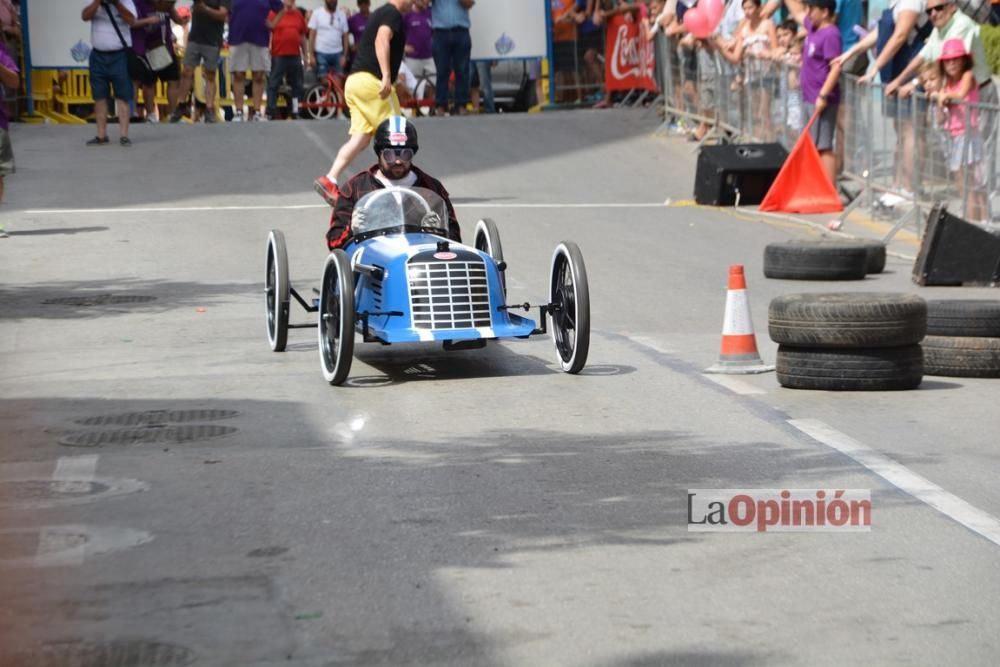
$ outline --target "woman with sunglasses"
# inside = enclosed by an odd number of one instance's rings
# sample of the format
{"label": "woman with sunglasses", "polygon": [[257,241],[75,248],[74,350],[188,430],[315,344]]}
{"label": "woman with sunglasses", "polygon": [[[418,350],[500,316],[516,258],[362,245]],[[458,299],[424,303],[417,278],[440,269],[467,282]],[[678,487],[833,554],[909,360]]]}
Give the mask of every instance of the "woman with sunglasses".
{"label": "woman with sunglasses", "polygon": [[401,116],[391,116],[378,125],[374,135],[374,149],[379,161],[368,169],[354,176],[342,186],[331,219],[327,235],[327,245],[330,250],[347,245],[351,237],[351,220],[356,202],[372,191],[392,186],[425,188],[438,194],[446,203],[449,220],[449,237],[456,242],[461,242],[459,223],[448,193],[440,181],[414,166],[412,162],[419,147],[417,132],[413,124]]}

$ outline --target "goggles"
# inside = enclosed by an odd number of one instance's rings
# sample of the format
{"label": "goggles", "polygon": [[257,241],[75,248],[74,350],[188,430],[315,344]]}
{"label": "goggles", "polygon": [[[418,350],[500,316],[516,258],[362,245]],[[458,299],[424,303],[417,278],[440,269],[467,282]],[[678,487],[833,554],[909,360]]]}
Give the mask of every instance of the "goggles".
{"label": "goggles", "polygon": [[391,163],[396,161],[407,162],[411,162],[414,156],[414,150],[409,148],[396,149],[390,148],[385,148],[381,150],[380,154],[383,160]]}

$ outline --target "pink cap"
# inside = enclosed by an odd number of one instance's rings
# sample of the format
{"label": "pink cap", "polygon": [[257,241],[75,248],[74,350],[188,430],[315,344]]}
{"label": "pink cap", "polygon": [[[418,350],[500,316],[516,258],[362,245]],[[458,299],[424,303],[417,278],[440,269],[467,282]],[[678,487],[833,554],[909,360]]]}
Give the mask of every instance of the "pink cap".
{"label": "pink cap", "polygon": [[943,44],[941,54],[939,57],[939,61],[949,60],[963,57],[969,54],[962,39],[956,38],[950,38]]}

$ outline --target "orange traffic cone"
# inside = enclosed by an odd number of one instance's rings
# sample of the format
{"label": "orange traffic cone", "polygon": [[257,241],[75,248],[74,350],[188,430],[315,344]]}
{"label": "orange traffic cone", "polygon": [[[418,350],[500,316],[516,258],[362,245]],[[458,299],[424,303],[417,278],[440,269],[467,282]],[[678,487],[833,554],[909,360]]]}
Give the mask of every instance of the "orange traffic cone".
{"label": "orange traffic cone", "polygon": [[811,138],[810,129],[818,116],[815,112],[793,148],[760,205],[759,210],[763,211],[797,213],[829,213],[844,210],[835,186],[830,182],[823,167],[819,154]]}
{"label": "orange traffic cone", "polygon": [[719,361],[704,372],[708,373],[735,374],[753,374],[773,371],[776,367],[764,364],[758,352],[750,311],[743,265],[731,265],[729,272],[729,279],[723,327],[721,348]]}

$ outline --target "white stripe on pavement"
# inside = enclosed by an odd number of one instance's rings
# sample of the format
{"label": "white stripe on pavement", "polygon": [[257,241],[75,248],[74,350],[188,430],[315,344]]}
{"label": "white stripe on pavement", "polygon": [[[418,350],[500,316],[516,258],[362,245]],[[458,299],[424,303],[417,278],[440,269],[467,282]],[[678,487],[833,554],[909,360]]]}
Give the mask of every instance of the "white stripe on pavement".
{"label": "white stripe on pavement", "polygon": [[[78,488],[94,480],[98,458],[97,454],[73,457],[60,457],[57,461],[52,477],[56,492],[61,493],[70,493],[86,491],[86,488]],[[42,528],[39,535],[35,561],[36,565],[45,562],[54,553],[61,553],[64,559],[63,563],[67,565],[81,565],[85,554],[84,548],[65,550],[66,537],[62,534]]]}
{"label": "white stripe on pavement", "polygon": [[818,441],[845,454],[898,488],[994,543],[1000,546],[1000,520],[972,505],[898,463],[858,441],[838,431],[822,421],[813,419],[792,419],[788,423]]}
{"label": "white stripe on pavement", "polygon": [[[67,215],[108,214],[166,213],[234,211],[278,211],[324,209],[330,209],[328,203],[314,204],[261,205],[218,205],[159,207],[95,208],[71,209],[27,209],[24,214],[43,215],[58,214]],[[665,208],[661,203],[501,203],[456,203],[454,208],[542,209],[629,208]]]}
{"label": "white stripe on pavement", "polygon": [[707,374],[703,374],[705,378],[722,386],[738,394],[745,395],[756,395],[767,394],[766,390],[762,389],[731,375]]}
{"label": "white stripe on pavement", "polygon": [[60,457],[57,462],[52,476],[53,480],[58,482],[65,481],[92,481],[95,475],[98,458],[98,455],[84,455],[86,456],[66,457]]}

